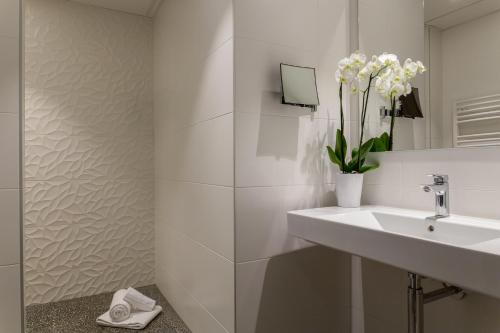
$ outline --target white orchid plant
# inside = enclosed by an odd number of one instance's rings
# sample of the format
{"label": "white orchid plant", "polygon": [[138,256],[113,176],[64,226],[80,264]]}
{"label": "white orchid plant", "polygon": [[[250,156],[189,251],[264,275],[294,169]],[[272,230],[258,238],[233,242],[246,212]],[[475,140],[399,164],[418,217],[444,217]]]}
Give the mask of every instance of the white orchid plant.
{"label": "white orchid plant", "polygon": [[[340,60],[336,74],[336,79],[339,85],[341,127],[337,130],[335,148],[327,146],[329,157],[332,162],[338,165],[342,173],[363,173],[377,168],[378,164],[366,164],[366,156],[371,151],[383,151],[392,150],[393,144],[395,117],[397,102],[401,96],[409,95],[412,91],[411,80],[418,74],[422,74],[426,69],[422,62],[406,59],[402,66],[396,55],[385,53],[378,56],[372,56],[371,60],[367,62],[367,57],[358,51],[348,57]],[[364,142],[364,130],[370,94],[373,85],[381,97],[391,103],[391,118],[390,133],[383,133],[380,137],[372,138]],[[350,161],[346,162],[347,144],[344,133],[344,121],[343,96],[344,88],[350,87],[352,92],[362,94],[362,100],[360,122],[361,120],[359,143],[358,148],[353,148]]]}

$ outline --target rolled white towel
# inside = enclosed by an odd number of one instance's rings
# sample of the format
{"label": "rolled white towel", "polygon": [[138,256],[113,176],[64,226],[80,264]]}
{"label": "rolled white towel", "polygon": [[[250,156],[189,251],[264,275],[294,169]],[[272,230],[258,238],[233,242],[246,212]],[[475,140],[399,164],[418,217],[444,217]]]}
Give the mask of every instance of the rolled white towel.
{"label": "rolled white towel", "polygon": [[131,287],[129,287],[126,292],[124,296],[124,300],[130,304],[134,310],[145,311],[152,311],[155,307],[156,301],[146,296],[135,289]]}
{"label": "rolled white towel", "polygon": [[127,292],[128,291],[124,289],[120,289],[114,293],[112,301],[110,306],[109,315],[113,322],[121,322],[129,318],[131,313],[131,306],[128,302],[124,300],[124,297]]}
{"label": "rolled white towel", "polygon": [[131,329],[139,330],[143,329],[162,311],[162,307],[158,305],[154,307],[153,311],[145,312],[135,312],[131,314],[129,318],[123,321],[118,323],[112,321],[109,315],[109,311],[98,317],[96,321],[99,325],[115,327]]}

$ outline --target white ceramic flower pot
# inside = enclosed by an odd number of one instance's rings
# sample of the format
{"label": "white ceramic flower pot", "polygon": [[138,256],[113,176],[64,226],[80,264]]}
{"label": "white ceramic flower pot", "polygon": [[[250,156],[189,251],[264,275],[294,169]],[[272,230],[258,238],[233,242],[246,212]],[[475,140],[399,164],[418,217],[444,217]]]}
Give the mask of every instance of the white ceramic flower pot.
{"label": "white ceramic flower pot", "polygon": [[336,194],[339,207],[350,208],[355,208],[360,207],[361,201],[361,197],[363,185],[363,174],[348,174],[338,173],[336,179]]}

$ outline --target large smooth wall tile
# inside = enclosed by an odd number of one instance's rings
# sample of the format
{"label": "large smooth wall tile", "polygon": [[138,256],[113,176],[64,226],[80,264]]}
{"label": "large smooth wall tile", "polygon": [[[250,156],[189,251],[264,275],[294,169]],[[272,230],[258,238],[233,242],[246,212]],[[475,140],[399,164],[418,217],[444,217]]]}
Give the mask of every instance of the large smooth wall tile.
{"label": "large smooth wall tile", "polygon": [[156,282],[193,332],[234,332],[234,119],[234,103],[233,90],[234,82],[233,2],[229,0],[187,0],[183,1],[167,0],[162,2],[154,20],[154,57],[155,65],[154,82],[155,100],[154,104],[156,203],[155,229],[156,261]]}
{"label": "large smooth wall tile", "polygon": [[365,202],[371,204],[380,204],[396,206],[406,208],[434,210],[434,199],[432,194],[424,193],[419,186],[433,181],[427,175],[436,173],[448,175],[451,189],[451,213],[466,215],[472,215],[490,218],[500,218],[500,213],[495,203],[497,193],[500,186],[500,177],[497,171],[500,161],[498,148],[488,148],[486,149],[463,149],[384,153],[380,154],[373,154],[370,158],[379,162],[382,166],[376,171],[367,175],[366,180],[367,186],[364,194]]}
{"label": "large smooth wall tile", "polygon": [[236,300],[237,318],[237,333],[256,333],[287,332],[292,333],[315,332],[332,332],[345,333],[349,332],[350,308],[350,256],[322,247],[313,247],[273,258],[245,263],[236,264],[237,290]]}
{"label": "large smooth wall tile", "polygon": [[169,134],[170,140],[167,142],[168,148],[167,154],[170,158],[168,164],[168,179],[195,182],[207,184],[227,186],[232,186],[234,182],[233,177],[234,170],[233,151],[233,114],[232,113],[185,128],[176,129]]}
{"label": "large smooth wall tile", "polygon": [[[9,38],[1,36],[2,29],[0,25],[0,48],[2,51],[0,55],[0,113],[11,113],[18,114],[20,113],[19,104],[20,99],[19,96],[20,83],[19,48],[19,40],[16,38]],[[0,13],[1,11],[1,5],[0,6]]]}
{"label": "large smooth wall tile", "polygon": [[280,44],[306,50],[312,50],[316,48],[318,40],[318,26],[316,23],[318,19],[318,5],[317,1],[305,0],[278,0],[271,3],[265,0],[256,0],[252,1],[240,0],[234,0],[235,16],[235,33],[236,37],[244,37],[269,42],[275,44]]}
{"label": "large smooth wall tile", "polygon": [[13,265],[9,266],[0,266],[0,292],[2,296],[0,303],[0,332],[19,333],[23,332],[21,312],[23,311],[21,303],[21,276],[20,274],[21,270],[19,265]]}
{"label": "large smooth wall tile", "polygon": [[21,228],[20,223],[21,223],[20,214],[20,190],[13,189],[11,190],[0,190],[0,266],[5,265],[10,265],[20,263],[21,244],[20,243],[21,237],[20,232]]}
{"label": "large smooth wall tile", "polygon": [[335,170],[327,159],[326,144],[333,144],[333,137],[337,123],[324,119],[316,119],[312,116],[294,117],[288,117],[241,113],[236,113],[235,131],[236,177],[236,187],[291,185],[299,185],[328,183],[332,181]]}
{"label": "large smooth wall tile", "polygon": [[236,248],[237,262],[249,261],[271,257],[310,246],[310,243],[287,234],[287,211],[299,209],[332,205],[334,200],[333,185],[320,185],[298,186],[266,187],[236,188]]}
{"label": "large smooth wall tile", "polygon": [[200,8],[200,18],[201,46],[204,54],[208,54],[212,52],[223,44],[228,40],[233,37],[234,33],[233,10],[233,0],[213,0],[209,2],[203,0],[199,0]]}
{"label": "large smooth wall tile", "polygon": [[173,123],[176,127],[185,127],[199,123],[226,114],[233,112],[234,107],[233,96],[233,42],[231,38],[222,45],[209,56],[192,65],[188,73],[182,73],[178,83],[170,96],[171,101],[169,105],[169,121]]}
{"label": "large smooth wall tile", "polygon": [[158,180],[155,199],[156,205],[156,218],[160,221],[166,223],[171,227],[195,240],[221,255],[232,261],[234,260],[234,191],[233,187],[228,187],[182,182]]}
{"label": "large smooth wall tile", "polygon": [[187,292],[208,310],[229,332],[233,332],[234,322],[234,263],[219,255],[208,248],[171,228],[161,221],[157,221],[156,240],[157,253],[156,264],[159,269],[166,269],[171,276],[182,285]]}
{"label": "large smooth wall tile", "polygon": [[12,38],[18,40],[19,36],[20,18],[20,0],[2,0],[0,3],[0,36]]}
{"label": "large smooth wall tile", "polygon": [[168,269],[162,266],[158,266],[156,270],[156,283],[170,303],[174,305],[176,311],[181,317],[186,324],[193,333],[224,333],[232,331],[225,328],[211,315],[209,311],[186,291],[181,283],[177,281],[168,274]]}
{"label": "large smooth wall tile", "polygon": [[20,178],[20,170],[19,131],[19,115],[11,113],[0,113],[0,171],[0,188],[9,189],[16,189],[20,187],[19,176]]}
{"label": "large smooth wall tile", "polygon": [[338,59],[345,56],[343,48],[339,48],[336,54],[309,51],[305,51],[280,44],[274,44],[246,38],[235,38],[235,112],[278,115],[297,116],[311,115],[310,109],[281,104],[281,90],[280,63],[316,68],[316,73],[318,92],[320,103],[318,110],[314,113],[315,117],[338,120],[340,118],[339,109],[338,87],[333,75],[335,71]]}
{"label": "large smooth wall tile", "polygon": [[236,38],[235,43],[235,111],[239,112],[290,115],[298,116],[303,115],[308,115],[310,111],[308,109],[285,105],[281,104],[281,92],[280,63],[284,63],[305,66],[316,67],[316,58],[314,52],[308,52],[289,47],[284,46],[280,44],[272,44],[261,41],[244,38]]}

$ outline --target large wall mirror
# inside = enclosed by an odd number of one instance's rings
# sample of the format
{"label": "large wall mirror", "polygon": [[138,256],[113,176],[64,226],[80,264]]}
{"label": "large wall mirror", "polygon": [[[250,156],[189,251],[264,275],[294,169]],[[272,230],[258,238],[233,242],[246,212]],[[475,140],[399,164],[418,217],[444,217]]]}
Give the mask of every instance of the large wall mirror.
{"label": "large wall mirror", "polygon": [[[426,0],[424,4],[423,0],[358,0],[359,32],[359,50],[368,55],[386,52],[397,54],[401,61],[410,58],[423,61],[428,70],[424,76],[417,77],[414,83],[421,113],[401,114],[396,118],[394,137],[394,150],[407,150],[491,146],[500,145],[500,0]],[[384,101],[374,95],[369,104],[365,133],[370,137],[377,136],[387,130],[391,120],[380,110],[387,106]]]}

